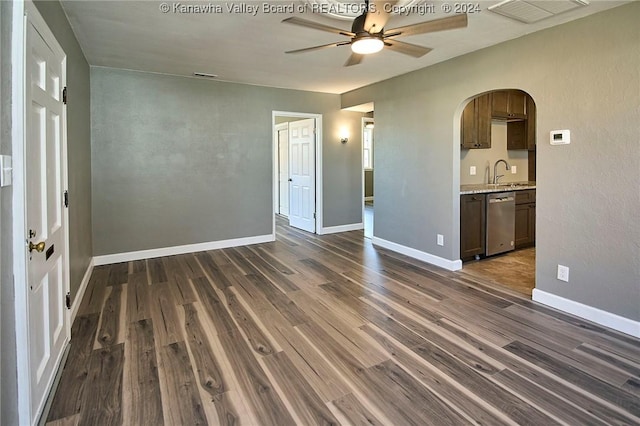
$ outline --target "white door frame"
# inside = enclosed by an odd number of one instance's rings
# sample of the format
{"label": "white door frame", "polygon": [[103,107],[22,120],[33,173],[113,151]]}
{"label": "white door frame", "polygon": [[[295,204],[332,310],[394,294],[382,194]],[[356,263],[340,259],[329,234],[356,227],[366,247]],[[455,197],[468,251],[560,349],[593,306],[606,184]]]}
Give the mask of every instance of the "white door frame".
{"label": "white door frame", "polygon": [[317,114],[280,111],[272,111],[272,135],[273,181],[272,199],[273,211],[273,238],[276,239],[276,228],[275,215],[278,210],[278,142],[275,129],[276,125],[276,117],[281,116],[289,117],[310,118],[315,119],[316,130],[315,137],[315,179],[316,197],[315,201],[316,219],[316,234],[324,234],[322,211],[323,211],[322,180],[322,114]]}
{"label": "white door frame", "polygon": [[[375,122],[373,117],[363,117],[361,120],[361,137],[362,143],[360,155],[361,159],[360,164],[362,176],[362,198],[361,202],[362,208],[362,217],[363,227],[365,224],[365,200],[366,196],[365,191],[365,180],[364,157],[363,153],[364,145],[364,137],[365,125],[370,122]],[[375,148],[372,142],[372,155]],[[373,157],[375,162],[375,155],[374,157]]]}
{"label": "white door frame", "polygon": [[[276,145],[275,147],[277,151],[278,161],[276,164],[276,172],[278,175],[278,180],[279,180],[280,166],[280,147],[279,132],[283,130],[288,130],[289,126],[289,122],[283,122],[285,123],[274,124],[274,137],[276,141]],[[281,188],[280,181],[277,187],[276,197],[276,201],[274,205],[276,213],[283,214],[280,210],[280,201],[282,196],[281,192]],[[289,155],[287,152],[287,159]],[[288,211],[287,216],[288,218]]]}
{"label": "white door frame", "polygon": [[[19,424],[32,424],[32,419],[37,422],[43,407],[39,407],[40,413],[31,413],[29,351],[28,296],[26,250],[26,176],[27,170],[25,162],[26,134],[26,99],[25,86],[28,82],[26,75],[26,47],[27,17],[42,35],[55,39],[55,37],[34,5],[30,0],[13,3],[12,30],[12,136],[13,196],[12,200],[13,266],[15,301],[15,319],[17,366],[18,408]],[[62,151],[63,187],[68,189],[67,138],[67,108],[63,105],[62,134]],[[63,208],[63,218],[65,229],[64,242],[67,255],[63,266],[65,270],[65,291],[69,292],[69,220],[68,209]],[[64,332],[70,337],[71,319],[70,310],[64,310],[67,320],[67,328]],[[63,62],[61,87],[66,87],[66,54]]]}

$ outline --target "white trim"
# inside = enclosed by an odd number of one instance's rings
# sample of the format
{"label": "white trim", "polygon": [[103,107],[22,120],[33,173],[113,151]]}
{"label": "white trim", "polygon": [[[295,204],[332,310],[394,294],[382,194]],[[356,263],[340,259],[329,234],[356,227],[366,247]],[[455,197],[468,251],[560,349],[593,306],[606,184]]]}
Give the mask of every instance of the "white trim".
{"label": "white trim", "polygon": [[322,235],[345,232],[359,230],[364,230],[364,223],[356,223],[354,224],[350,224],[337,226],[327,227],[319,229],[318,234]]}
{"label": "white trim", "polygon": [[94,257],[94,265],[98,266],[124,262],[146,259],[168,256],[218,249],[257,244],[275,241],[274,235],[268,234],[266,235],[256,236],[225,240],[216,241],[177,246],[120,253],[98,256]]}
{"label": "white trim", "polygon": [[13,239],[13,264],[15,303],[15,314],[17,381],[18,424],[31,424],[31,407],[28,338],[28,332],[29,328],[27,310],[28,303],[26,289],[27,275],[25,242],[26,238],[25,181],[25,72],[26,26],[25,8],[27,3],[16,1],[13,5],[11,66],[12,66],[12,139],[13,193],[12,203]]}
{"label": "white trim", "polygon": [[81,303],[89,283],[94,267],[94,258],[91,259],[78,289],[78,291],[74,298],[73,304],[70,310],[71,318],[71,325],[76,317]]}
{"label": "white trim", "polygon": [[307,113],[280,111],[273,110],[272,113],[272,157],[273,161],[272,166],[272,176],[273,182],[272,189],[273,221],[273,241],[275,240],[276,230],[276,224],[275,215],[277,211],[276,202],[277,204],[278,185],[277,166],[278,158],[277,139],[275,136],[275,120],[277,116],[308,118],[312,118],[316,120],[315,125],[316,132],[315,137],[315,191],[316,196],[315,203],[316,216],[315,225],[315,233],[318,233],[323,227],[323,215],[322,166],[322,150],[323,138],[322,134],[323,124],[323,118],[322,114]]}
{"label": "white trim", "polygon": [[365,198],[364,196],[364,201],[374,201],[374,196],[366,196]]}
{"label": "white trim", "polygon": [[532,296],[532,300],[559,310],[610,328],[635,337],[640,339],[640,322],[629,319],[610,312],[606,311],[568,299],[537,289],[533,289]]}
{"label": "white trim", "polygon": [[284,130],[288,131],[289,123],[287,122],[275,124],[275,118],[273,122],[274,124],[273,128],[274,134],[273,133],[274,143],[274,161],[275,175],[274,188],[275,192],[274,201],[274,212],[283,216],[288,217],[289,214],[285,215],[279,212],[280,208],[280,197],[279,174],[279,131]]}
{"label": "white trim", "polygon": [[374,236],[372,239],[373,244],[425,262],[451,271],[457,271],[462,269],[462,260],[449,260],[409,247],[379,238]]}

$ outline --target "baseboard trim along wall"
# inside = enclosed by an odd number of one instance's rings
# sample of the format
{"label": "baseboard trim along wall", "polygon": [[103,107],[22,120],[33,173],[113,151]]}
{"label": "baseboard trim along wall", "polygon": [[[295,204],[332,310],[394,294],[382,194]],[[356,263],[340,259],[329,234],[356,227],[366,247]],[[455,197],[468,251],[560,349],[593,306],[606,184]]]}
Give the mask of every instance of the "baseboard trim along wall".
{"label": "baseboard trim along wall", "polygon": [[365,196],[364,199],[364,201],[374,201],[374,196]]}
{"label": "baseboard trim along wall", "polygon": [[319,235],[323,235],[336,233],[352,231],[359,230],[364,230],[364,223],[355,223],[357,224],[352,224],[321,228],[318,232]]}
{"label": "baseboard trim along wall", "polygon": [[94,265],[98,266],[131,261],[153,258],[183,254],[211,250],[263,243],[275,241],[275,234],[264,235],[217,241],[193,244],[137,251],[98,256],[94,257]]}
{"label": "baseboard trim along wall", "polygon": [[635,337],[640,338],[640,322],[636,321],[593,307],[537,289],[533,289],[532,296],[532,300],[557,309],[562,311],[610,328]]}
{"label": "baseboard trim along wall", "polygon": [[75,295],[71,309],[71,323],[73,324],[78,312],[81,303],[87,288],[95,265],[93,257],[91,259],[78,289],[77,295]]}
{"label": "baseboard trim along wall", "polygon": [[456,271],[462,269],[462,260],[450,260],[443,258],[405,246],[379,238],[374,236],[372,239],[373,244],[399,253],[425,262],[451,271]]}

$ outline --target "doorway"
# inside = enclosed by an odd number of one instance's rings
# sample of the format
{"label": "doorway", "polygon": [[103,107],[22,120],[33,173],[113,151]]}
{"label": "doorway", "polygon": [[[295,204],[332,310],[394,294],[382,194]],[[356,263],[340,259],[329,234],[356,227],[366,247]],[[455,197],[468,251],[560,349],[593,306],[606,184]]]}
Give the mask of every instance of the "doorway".
{"label": "doorway", "polygon": [[[522,90],[509,88],[496,90],[476,95],[465,105],[460,118],[460,157],[460,237],[460,254],[463,265],[462,272],[507,288],[530,299],[535,285],[535,232],[536,178],[536,106],[532,97]],[[504,195],[506,200],[514,200],[512,206],[500,223],[503,237],[501,254],[487,256],[490,238],[496,239],[495,232],[491,233],[488,224],[490,204],[489,195]],[[513,220],[510,233],[503,227],[508,218]]]}
{"label": "doorway", "polygon": [[362,147],[363,181],[363,211],[364,233],[365,238],[373,238],[374,208],[374,130],[375,126],[373,117],[366,117],[362,119],[362,139],[363,143]]}
{"label": "doorway", "polygon": [[273,156],[274,178],[273,182],[274,218],[273,232],[275,237],[275,215],[279,215],[286,219],[290,226],[309,232],[315,233],[322,229],[322,207],[321,166],[322,116],[318,114],[291,112],[274,111],[272,115],[273,135]]}

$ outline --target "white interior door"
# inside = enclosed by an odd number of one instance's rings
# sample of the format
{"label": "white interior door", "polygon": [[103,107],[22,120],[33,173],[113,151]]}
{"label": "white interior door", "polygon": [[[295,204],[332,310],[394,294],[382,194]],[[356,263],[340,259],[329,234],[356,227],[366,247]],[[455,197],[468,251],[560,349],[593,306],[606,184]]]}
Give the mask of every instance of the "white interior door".
{"label": "white interior door", "polygon": [[62,96],[64,85],[64,53],[47,28],[42,28],[42,23],[30,16],[27,23],[25,83],[26,87],[26,127],[25,160],[26,219],[28,243],[26,248],[27,264],[27,308],[31,422],[36,419],[42,408],[70,338],[69,318],[65,306],[65,297],[68,286],[67,234],[64,201],[65,170],[64,165],[66,153],[64,149],[64,108]]}
{"label": "white interior door", "polygon": [[288,127],[288,123],[284,123],[277,131],[278,137],[278,155],[279,160],[278,164],[279,202],[279,206],[278,211],[282,216],[289,216],[289,140],[288,135],[289,131]]}
{"label": "white interior door", "polygon": [[315,232],[316,228],[315,215],[316,208],[315,191],[315,119],[306,119],[289,123],[289,149],[290,197],[289,220],[291,226],[310,232]]}

